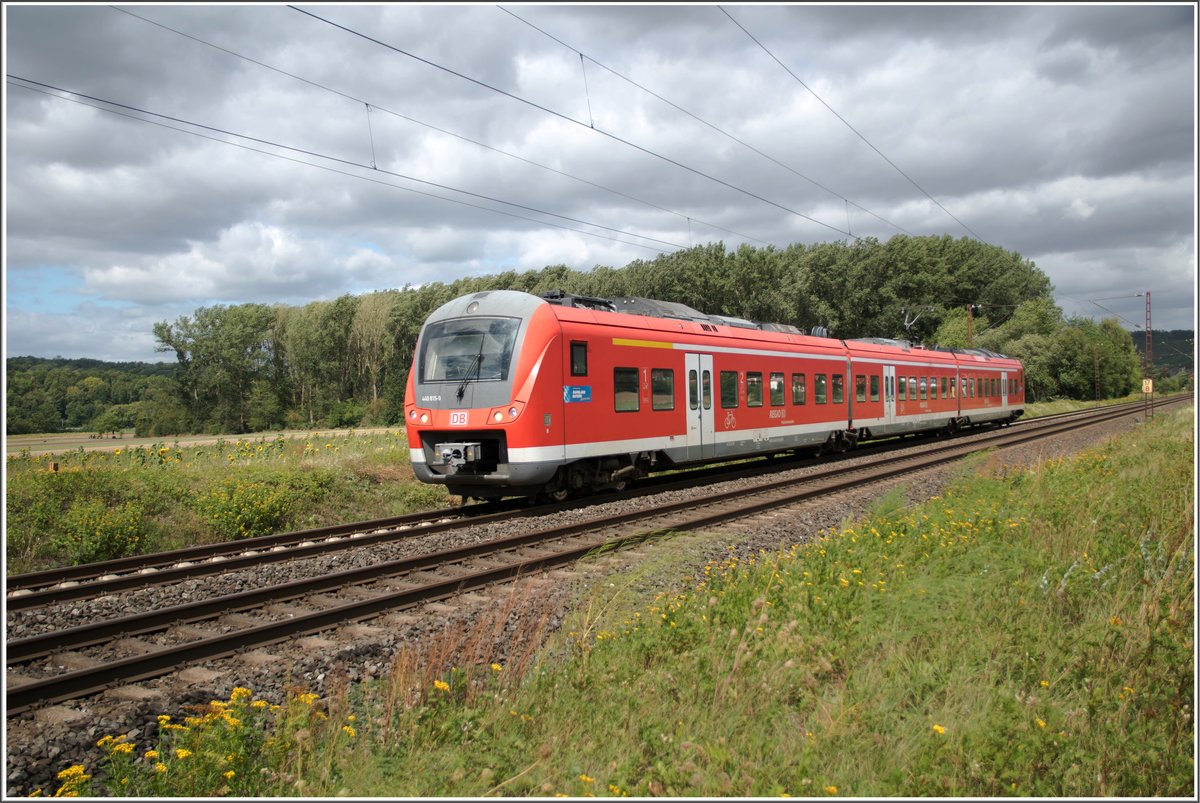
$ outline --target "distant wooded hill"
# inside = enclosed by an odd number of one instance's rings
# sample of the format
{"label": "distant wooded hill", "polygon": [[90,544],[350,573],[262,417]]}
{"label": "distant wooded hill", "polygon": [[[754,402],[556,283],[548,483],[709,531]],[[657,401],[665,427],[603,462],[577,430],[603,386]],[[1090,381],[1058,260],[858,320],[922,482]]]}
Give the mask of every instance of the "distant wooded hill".
{"label": "distant wooded hill", "polygon": [[[1182,371],[1194,372],[1194,330],[1152,330],[1151,342],[1153,363],[1160,372],[1164,372],[1168,375],[1173,375]],[[1130,333],[1140,356],[1145,354],[1145,332],[1140,330]]]}

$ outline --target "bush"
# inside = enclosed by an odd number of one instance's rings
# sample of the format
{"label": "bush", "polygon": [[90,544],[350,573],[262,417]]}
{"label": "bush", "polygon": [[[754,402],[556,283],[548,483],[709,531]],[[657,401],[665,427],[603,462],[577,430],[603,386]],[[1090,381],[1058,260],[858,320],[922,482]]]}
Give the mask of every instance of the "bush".
{"label": "bush", "polygon": [[196,505],[209,526],[227,539],[239,539],[271,534],[282,530],[292,518],[295,503],[286,489],[259,482],[227,481],[224,485],[201,497]]}
{"label": "bush", "polygon": [[138,553],[145,536],[144,526],[145,510],[139,502],[131,501],[111,507],[96,499],[74,501],[63,518],[62,531],[53,537],[52,542],[56,549],[67,554],[74,565],[109,560]]}
{"label": "bush", "polygon": [[364,418],[365,410],[362,405],[352,400],[347,401],[336,404],[331,407],[328,416],[328,425],[335,428],[342,427],[351,427],[358,426]]}

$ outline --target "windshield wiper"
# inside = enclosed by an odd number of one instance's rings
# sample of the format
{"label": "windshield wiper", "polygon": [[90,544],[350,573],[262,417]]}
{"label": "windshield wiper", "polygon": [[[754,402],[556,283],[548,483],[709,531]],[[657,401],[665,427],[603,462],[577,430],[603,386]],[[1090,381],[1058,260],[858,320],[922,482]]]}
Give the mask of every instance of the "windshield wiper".
{"label": "windshield wiper", "polygon": [[467,370],[463,380],[459,386],[456,393],[457,400],[461,402],[467,386],[471,380],[473,371],[478,377],[481,367],[483,352],[483,337],[481,336],[480,341],[479,352],[473,359]]}

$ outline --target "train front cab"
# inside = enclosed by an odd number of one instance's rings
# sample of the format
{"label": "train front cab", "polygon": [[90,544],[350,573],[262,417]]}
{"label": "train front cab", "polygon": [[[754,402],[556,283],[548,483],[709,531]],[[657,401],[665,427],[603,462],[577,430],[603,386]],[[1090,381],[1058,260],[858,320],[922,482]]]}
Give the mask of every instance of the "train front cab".
{"label": "train front cab", "polygon": [[451,494],[483,498],[512,495],[522,488],[542,488],[553,478],[563,459],[562,367],[552,346],[560,341],[559,326],[547,302],[525,293],[491,290],[458,298],[433,311],[419,335],[407,388],[405,415],[413,471],[422,482],[445,485]]}

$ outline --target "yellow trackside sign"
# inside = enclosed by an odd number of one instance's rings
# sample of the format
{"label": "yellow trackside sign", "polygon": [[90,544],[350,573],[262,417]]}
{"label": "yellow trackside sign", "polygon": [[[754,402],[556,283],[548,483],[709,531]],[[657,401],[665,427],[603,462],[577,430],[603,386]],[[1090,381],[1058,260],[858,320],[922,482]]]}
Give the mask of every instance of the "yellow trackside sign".
{"label": "yellow trackside sign", "polygon": [[1143,393],[1148,394],[1153,393],[1153,380],[1148,378],[1143,380]]}

